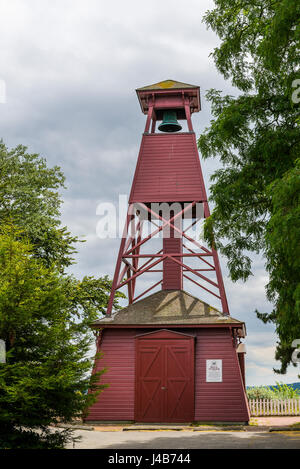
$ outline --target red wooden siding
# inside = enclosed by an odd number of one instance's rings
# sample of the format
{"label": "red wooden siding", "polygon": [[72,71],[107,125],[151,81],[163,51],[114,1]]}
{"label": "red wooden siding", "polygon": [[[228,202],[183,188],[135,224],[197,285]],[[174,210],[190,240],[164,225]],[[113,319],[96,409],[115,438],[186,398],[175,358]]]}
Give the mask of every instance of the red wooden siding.
{"label": "red wooden siding", "polygon": [[[197,330],[196,351],[195,380],[196,384],[195,407],[195,420],[204,421],[248,421],[250,417],[239,364],[237,354],[233,346],[230,331],[226,329]],[[206,382],[206,359],[223,359],[223,382],[218,383],[210,382]]]}
{"label": "red wooden siding", "polygon": [[130,203],[135,202],[167,202],[204,200],[205,196],[202,192],[202,175],[196,142],[194,133],[182,133],[180,134],[153,134],[143,135],[141,146],[131,192],[130,199]]}
{"label": "red wooden siding", "polygon": [[246,384],[245,369],[245,353],[238,353],[238,358],[240,366],[243,382],[245,388],[246,388]]}
{"label": "red wooden siding", "polygon": [[98,400],[90,409],[89,415],[86,420],[94,421],[117,420],[134,420],[134,404],[135,382],[135,331],[131,329],[104,329],[100,348],[104,355],[98,362],[99,369],[107,367],[108,371],[101,376],[101,383],[109,383],[109,388],[107,388],[99,395]]}
{"label": "red wooden siding", "polygon": [[[176,263],[172,260],[167,258],[167,259],[163,261],[163,281],[162,288],[165,290],[183,290],[183,284],[182,267]],[[163,238],[163,253],[182,253],[182,238]],[[181,257],[176,259],[181,260]]]}
{"label": "red wooden siding", "polygon": [[[190,329],[176,329],[177,333],[196,334],[195,347],[195,421],[248,421],[250,417],[238,357],[233,345],[230,330],[225,328]],[[136,354],[135,349],[136,335],[152,331],[149,329],[104,329],[101,347],[104,356],[97,365],[101,368],[106,367],[110,370],[102,376],[101,382],[111,385],[100,394],[97,402],[91,408],[87,420],[93,421],[128,420],[133,421],[135,417],[135,364]],[[223,382],[207,383],[206,378],[206,359],[223,359]]]}
{"label": "red wooden siding", "polygon": [[194,337],[167,331],[159,331],[144,336],[136,340],[136,406],[135,419],[140,422],[184,422],[194,420]]}

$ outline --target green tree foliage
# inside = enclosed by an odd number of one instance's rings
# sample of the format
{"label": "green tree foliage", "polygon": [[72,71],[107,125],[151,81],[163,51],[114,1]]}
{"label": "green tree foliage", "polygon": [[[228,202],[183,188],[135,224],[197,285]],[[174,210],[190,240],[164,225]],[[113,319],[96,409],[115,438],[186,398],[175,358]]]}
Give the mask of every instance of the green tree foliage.
{"label": "green tree foliage", "polygon": [[215,0],[215,8],[207,13],[204,20],[209,27],[216,32],[222,43],[214,50],[213,57],[218,70],[238,88],[239,93],[236,97],[228,95],[224,96],[217,90],[210,90],[206,96],[211,103],[213,118],[210,125],[199,138],[198,145],[203,157],[219,157],[223,166],[212,175],[211,199],[214,203],[214,209],[205,226],[205,235],[210,244],[214,243],[228,259],[228,266],[232,280],[245,280],[252,274],[250,252],[262,253],[266,259],[266,267],[271,278],[267,288],[267,298],[275,304],[271,314],[257,313],[260,318],[275,324],[279,340],[275,356],[282,363],[279,371],[284,373],[291,362],[291,341],[300,337],[300,280],[299,170],[300,131],[299,126],[299,105],[295,88],[299,74],[300,2],[286,0]]}
{"label": "green tree foliage", "polygon": [[286,399],[299,398],[298,390],[294,389],[292,386],[282,383],[276,382],[276,386],[257,386],[251,387],[247,389],[247,393],[248,399]]}
{"label": "green tree foliage", "polygon": [[247,389],[247,395],[248,399],[275,399],[276,397],[275,393],[272,391],[270,387],[264,386],[255,386]]}
{"label": "green tree foliage", "polygon": [[[54,440],[55,444],[62,445],[68,435],[64,433],[48,434],[47,425],[68,421],[75,417],[79,417],[96,395],[86,393],[89,386],[96,391],[103,389],[95,384],[96,375],[90,380],[91,359],[87,358],[91,342],[86,330],[87,326],[86,321],[79,321],[77,311],[73,308],[74,297],[70,297],[66,288],[66,281],[55,266],[47,267],[40,260],[33,257],[30,243],[20,239],[13,226],[1,227],[0,236],[0,337],[5,340],[7,352],[6,363],[0,364],[0,447],[20,448],[25,442],[32,447],[46,446]],[[88,311],[85,315],[86,320],[96,317]],[[40,433],[39,438],[34,437],[33,429],[39,429]],[[82,296],[80,291],[76,296]]]}
{"label": "green tree foliage", "polygon": [[71,264],[73,260],[71,256],[75,252],[74,243],[78,241],[77,237],[71,235],[65,227],[61,227],[60,218],[60,208],[62,201],[58,190],[64,187],[65,177],[59,167],[48,168],[45,159],[36,154],[29,154],[26,147],[21,145],[11,150],[6,147],[4,143],[0,140],[0,223],[12,222],[23,229],[23,234],[30,240],[34,247],[34,255],[44,260],[49,265],[54,262],[63,269]]}
{"label": "green tree foliage", "polygon": [[[71,256],[75,252],[74,243],[78,240],[59,224],[61,198],[57,191],[63,187],[64,178],[59,168],[48,169],[45,161],[37,155],[26,154],[26,148],[21,147],[8,151],[2,141],[0,150],[0,339],[5,340],[7,353],[6,363],[0,363],[0,448],[60,448],[73,436],[70,430],[49,431],[49,426],[81,417],[103,388],[99,383],[99,377],[105,370],[91,376],[92,367],[95,357],[91,357],[91,347],[95,339],[89,326],[107,307],[111,285],[107,276],[102,278],[84,277],[81,281],[64,271],[73,261]],[[119,308],[118,299],[124,295],[118,293],[114,305],[115,309]]]}
{"label": "green tree foliage", "polygon": [[297,398],[299,397],[299,393],[297,389],[295,389],[291,386],[284,383],[282,383],[276,382],[276,387],[273,386],[271,389],[279,399],[288,399]]}

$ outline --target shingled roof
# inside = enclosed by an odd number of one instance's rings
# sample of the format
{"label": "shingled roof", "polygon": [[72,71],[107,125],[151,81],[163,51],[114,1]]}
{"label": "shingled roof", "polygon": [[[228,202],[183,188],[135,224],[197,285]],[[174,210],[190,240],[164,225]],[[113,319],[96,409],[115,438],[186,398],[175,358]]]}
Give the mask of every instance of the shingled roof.
{"label": "shingled roof", "polygon": [[197,86],[180,82],[170,79],[168,79],[154,84],[145,86],[137,89],[136,91],[146,91],[155,90],[174,89],[182,89],[199,88],[199,86]]}
{"label": "shingled roof", "polygon": [[119,311],[109,318],[104,318],[94,322],[92,326],[103,325],[194,325],[217,324],[233,324],[239,325],[243,328],[244,323],[233,318],[227,315],[223,315],[221,312],[183,290],[161,290]]}

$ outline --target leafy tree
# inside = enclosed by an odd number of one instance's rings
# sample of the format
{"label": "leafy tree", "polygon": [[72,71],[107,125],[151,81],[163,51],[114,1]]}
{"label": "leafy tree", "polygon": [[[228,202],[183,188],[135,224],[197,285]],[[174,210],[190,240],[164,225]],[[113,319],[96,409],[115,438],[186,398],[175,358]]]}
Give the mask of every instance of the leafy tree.
{"label": "leafy tree", "polygon": [[[80,280],[66,273],[66,268],[73,262],[74,244],[79,240],[60,225],[60,209],[61,201],[58,190],[63,187],[64,178],[59,167],[49,169],[44,159],[37,155],[28,154],[25,147],[21,146],[9,151],[1,141],[0,149],[0,339],[5,340],[7,352],[6,363],[0,363],[0,448],[61,448],[72,436],[72,430],[49,430],[49,426],[81,417],[104,386],[97,383],[104,370],[90,376],[95,357],[91,357],[91,348],[94,338],[89,326],[107,307],[111,285],[107,276],[101,278],[85,277]],[[118,293],[113,308],[119,309],[118,299],[125,295]]]}
{"label": "leafy tree", "polygon": [[257,312],[259,319],[275,323],[279,340],[275,357],[282,363],[279,372],[284,373],[291,362],[291,341],[300,337],[300,279],[299,166],[300,134],[299,123],[299,106],[295,87],[299,78],[300,3],[287,0],[215,0],[215,8],[205,14],[204,22],[218,34],[222,44],[213,51],[213,57],[218,70],[238,89],[237,96],[224,95],[218,90],[209,90],[207,97],[211,103],[213,119],[198,141],[199,148],[204,158],[219,157],[223,167],[212,175],[211,199],[214,203],[214,209],[205,226],[205,235],[210,244],[214,243],[227,258],[230,275],[233,281],[240,279],[247,280],[251,274],[251,252],[262,253],[266,259],[266,267],[271,279],[267,287],[267,298],[275,304],[271,315]]}
{"label": "leafy tree", "polygon": [[264,386],[256,386],[252,387],[247,388],[247,395],[248,399],[274,399],[276,398],[275,394],[270,387]]}
{"label": "leafy tree", "polygon": [[[98,389],[95,383],[96,376],[90,378],[88,373],[91,367],[91,359],[87,357],[91,343],[86,331],[87,321],[96,317],[87,310],[85,321],[78,321],[78,315],[72,304],[75,298],[69,297],[65,284],[67,279],[63,278],[55,266],[47,267],[39,260],[32,257],[32,248],[29,242],[18,240],[19,234],[12,226],[2,227],[0,233],[0,337],[5,340],[7,349],[6,363],[0,365],[0,447],[17,448],[25,444],[36,447],[53,443],[62,445],[69,435],[65,433],[48,434],[47,426],[61,421],[65,422],[75,417],[80,416],[94,396],[90,394],[86,395],[89,386],[94,390]],[[41,431],[38,440],[35,436],[34,428]]]}
{"label": "leafy tree", "polygon": [[276,382],[276,386],[271,387],[271,388],[275,395],[278,399],[288,399],[299,398],[299,394],[298,390],[293,388],[293,386],[282,383]]}
{"label": "leafy tree", "polygon": [[248,399],[284,399],[299,398],[299,393],[297,389],[294,389],[292,385],[288,385],[283,383],[276,382],[276,386],[255,386],[247,388],[247,393]]}
{"label": "leafy tree", "polygon": [[60,208],[62,200],[58,190],[64,188],[65,177],[59,167],[48,168],[45,159],[36,154],[28,154],[26,146],[20,145],[10,151],[2,140],[0,142],[0,223],[12,222],[23,229],[23,235],[29,239],[34,247],[34,255],[42,259],[49,265],[54,262],[63,269],[73,263],[72,255],[76,252],[73,244],[78,242],[78,238],[70,234],[65,227],[61,227],[60,218]]}

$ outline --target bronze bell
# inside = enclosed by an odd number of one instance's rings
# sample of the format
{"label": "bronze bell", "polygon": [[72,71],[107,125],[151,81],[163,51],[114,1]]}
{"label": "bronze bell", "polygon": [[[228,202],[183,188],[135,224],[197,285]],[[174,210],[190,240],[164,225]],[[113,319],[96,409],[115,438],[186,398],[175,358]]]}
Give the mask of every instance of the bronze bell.
{"label": "bronze bell", "polygon": [[182,126],[178,123],[177,119],[177,115],[176,111],[166,110],[168,111],[164,111],[163,115],[163,119],[162,123],[158,126],[158,130],[162,131],[163,132],[176,132],[181,130]]}

